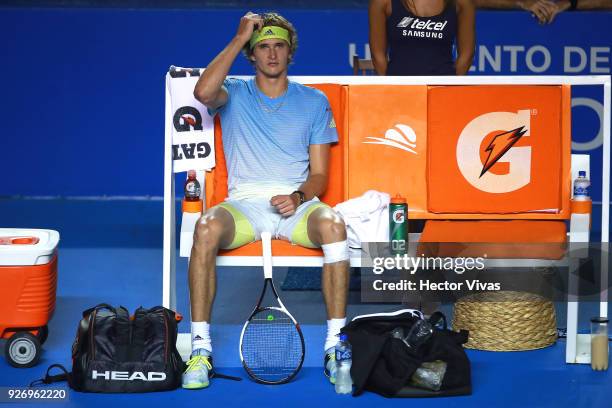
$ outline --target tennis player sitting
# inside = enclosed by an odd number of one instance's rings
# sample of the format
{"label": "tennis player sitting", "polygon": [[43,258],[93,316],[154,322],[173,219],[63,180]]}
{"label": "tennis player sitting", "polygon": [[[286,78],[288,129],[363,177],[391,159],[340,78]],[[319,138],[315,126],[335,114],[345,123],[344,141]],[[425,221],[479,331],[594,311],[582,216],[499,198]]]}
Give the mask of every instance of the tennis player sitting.
{"label": "tennis player sitting", "polygon": [[[183,377],[183,387],[192,389],[203,388],[209,385],[209,374],[212,369],[210,327],[211,310],[216,288],[215,259],[220,248],[235,248],[260,239],[261,231],[270,231],[276,239],[283,239],[305,247],[322,247],[324,255],[322,289],[328,316],[324,358],[325,372],[333,384],[335,377],[334,347],[339,331],[346,323],[346,303],[348,283],[348,249],[344,222],[332,209],[318,200],[327,185],[330,144],[338,141],[335,123],[328,101],[322,92],[287,80],[287,70],[297,47],[297,34],[291,23],[281,16],[273,13],[260,15],[248,13],[241,19],[236,35],[220,54],[210,63],[197,83],[194,94],[210,111],[220,115],[223,132],[223,144],[228,170],[228,198],[222,203],[206,211],[196,227],[189,269],[189,278],[192,324],[192,356]],[[225,78],[241,50],[254,67],[257,75],[248,81]]]}

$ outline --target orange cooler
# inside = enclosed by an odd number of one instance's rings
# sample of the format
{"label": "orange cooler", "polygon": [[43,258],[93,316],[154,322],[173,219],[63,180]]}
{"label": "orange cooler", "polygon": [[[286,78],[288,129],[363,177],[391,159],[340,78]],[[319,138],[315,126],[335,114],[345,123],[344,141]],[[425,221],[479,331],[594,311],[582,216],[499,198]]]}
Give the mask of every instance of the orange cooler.
{"label": "orange cooler", "polygon": [[57,280],[57,272],[59,233],[53,230],[29,229],[12,229],[0,228],[0,300],[0,338],[8,339],[5,348],[5,355],[9,363],[15,367],[31,367],[38,362],[42,345],[46,340],[48,333],[47,325],[55,309]]}

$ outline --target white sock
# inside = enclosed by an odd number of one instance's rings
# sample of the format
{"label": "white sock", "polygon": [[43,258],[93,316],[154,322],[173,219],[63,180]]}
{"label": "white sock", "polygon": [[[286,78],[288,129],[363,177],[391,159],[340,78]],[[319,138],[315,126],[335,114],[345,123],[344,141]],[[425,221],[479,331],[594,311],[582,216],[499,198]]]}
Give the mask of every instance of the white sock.
{"label": "white sock", "polygon": [[346,324],[346,318],[334,318],[327,321],[327,335],[324,347],[324,352],[335,346],[339,339],[338,335],[339,335],[341,330]]}
{"label": "white sock", "polygon": [[192,350],[201,349],[205,349],[212,353],[212,347],[210,333],[210,324],[207,322],[191,322],[191,328]]}

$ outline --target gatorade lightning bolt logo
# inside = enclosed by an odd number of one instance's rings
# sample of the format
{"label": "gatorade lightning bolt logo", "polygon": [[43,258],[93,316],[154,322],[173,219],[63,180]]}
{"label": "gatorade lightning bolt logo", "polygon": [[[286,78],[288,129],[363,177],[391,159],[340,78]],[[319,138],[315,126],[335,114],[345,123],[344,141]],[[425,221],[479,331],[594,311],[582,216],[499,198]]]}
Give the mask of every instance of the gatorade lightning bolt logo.
{"label": "gatorade lightning bolt logo", "polygon": [[403,223],[405,218],[404,210],[402,209],[398,209],[392,214],[395,223]]}
{"label": "gatorade lightning bolt logo", "polygon": [[[478,116],[465,125],[458,138],[456,149],[456,157],[458,168],[467,182],[480,191],[497,194],[515,191],[529,184],[531,179],[531,146],[515,146],[518,139],[527,140],[531,137],[531,109],[523,109],[516,112],[488,112]],[[496,163],[508,163],[506,174],[496,174],[489,169]],[[483,143],[491,135],[495,136],[483,152],[482,148]],[[483,165],[483,157],[485,152],[489,153],[487,158]],[[514,129],[508,131],[504,129]]]}
{"label": "gatorade lightning bolt logo", "polygon": [[496,163],[506,154],[527,131],[524,125],[520,127],[497,135],[496,135],[485,149],[489,154],[483,166],[480,176],[481,177]]}
{"label": "gatorade lightning bolt logo", "polygon": [[196,122],[194,118],[190,116],[184,115],[180,118],[184,120],[183,121],[194,127],[196,124]]}
{"label": "gatorade lightning bolt logo", "polygon": [[202,120],[202,116],[198,110],[194,107],[190,106],[183,106],[176,111],[173,116],[173,123],[174,127],[177,132],[199,131],[203,130]]}

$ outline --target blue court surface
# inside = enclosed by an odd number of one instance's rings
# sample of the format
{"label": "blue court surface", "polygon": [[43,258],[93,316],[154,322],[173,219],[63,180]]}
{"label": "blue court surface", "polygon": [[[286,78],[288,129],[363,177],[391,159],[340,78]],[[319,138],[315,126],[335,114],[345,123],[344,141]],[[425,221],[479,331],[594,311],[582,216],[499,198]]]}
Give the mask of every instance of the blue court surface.
{"label": "blue court surface", "polygon": [[[507,353],[468,351],[472,366],[473,396],[426,399],[389,399],[367,392],[360,397],[338,396],[322,373],[322,343],[325,331],[325,313],[320,291],[301,291],[281,292],[287,306],[303,325],[307,350],[304,367],[292,383],[279,386],[263,386],[250,381],[240,366],[238,343],[241,326],[253,307],[261,287],[262,273],[258,268],[218,268],[218,292],[214,310],[212,334],[216,367],[221,373],[240,376],[244,381],[213,380],[209,389],[200,391],[179,390],[161,393],[112,395],[87,394],[70,391],[66,406],[108,407],[139,406],[231,407],[236,406],[358,406],[369,407],[410,405],[419,406],[566,407],[608,407],[612,398],[612,376],[610,372],[594,372],[587,365],[565,365],[564,360],[564,341],[543,350]],[[158,200],[123,201],[119,200],[13,199],[0,199],[0,225],[4,227],[52,228],[61,232],[57,307],[49,326],[50,332],[40,363],[31,369],[14,369],[0,357],[0,387],[22,387],[43,376],[46,367],[54,362],[70,366],[70,349],[82,310],[101,302],[125,306],[132,310],[141,305],[148,307],[161,304],[162,284],[162,202]],[[189,330],[185,258],[177,261],[178,275],[179,310],[186,318],[179,326],[182,333]],[[351,292],[348,316],[377,311],[396,310],[400,305],[360,304],[359,292]],[[588,317],[598,313],[591,305],[581,309],[581,329],[588,329]],[[275,277],[279,290],[287,272],[287,268],[276,268]],[[564,327],[564,307],[558,306],[558,323]],[[444,305],[443,310],[450,319],[450,305]]]}

